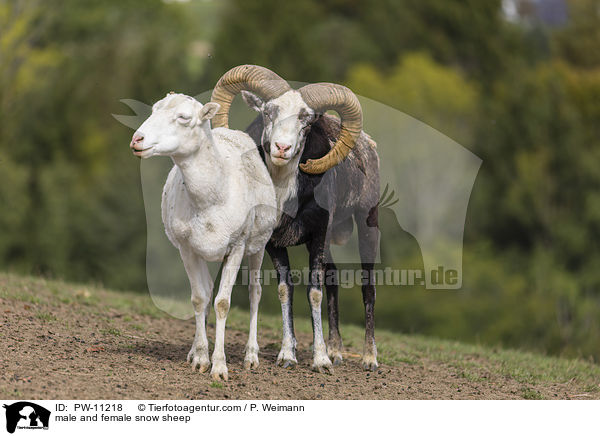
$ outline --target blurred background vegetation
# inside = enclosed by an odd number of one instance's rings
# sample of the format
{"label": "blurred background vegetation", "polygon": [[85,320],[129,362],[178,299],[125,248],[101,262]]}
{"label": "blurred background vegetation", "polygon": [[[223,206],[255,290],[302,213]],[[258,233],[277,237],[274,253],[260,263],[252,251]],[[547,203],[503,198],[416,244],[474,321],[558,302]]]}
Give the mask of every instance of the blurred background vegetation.
{"label": "blurred background vegetation", "polygon": [[[434,127],[474,152],[484,161],[473,189],[465,230],[464,285],[461,291],[426,291],[423,287],[378,288],[377,326],[391,329],[600,360],[600,0],[295,0],[200,0],[182,1],[140,0],[0,0],[0,269],[101,283],[110,288],[146,291],[145,259],[146,227],[138,162],[127,149],[132,131],[114,120],[110,114],[126,112],[119,99],[129,98],[152,103],[171,90],[196,95],[212,88],[220,75],[234,65],[251,63],[267,66],[289,80],[339,82],[351,87],[356,93],[394,107]],[[386,264],[402,268],[421,265],[402,232],[387,232],[382,252]],[[341,290],[341,321],[362,323],[362,302],[359,289]],[[261,304],[265,310],[276,312],[279,306],[274,289],[266,289]],[[394,212],[383,210],[381,229],[394,228]],[[295,304],[298,313],[305,311],[302,288]],[[304,250],[296,251],[295,266],[304,265]],[[239,289],[234,301],[245,305],[246,293]]]}

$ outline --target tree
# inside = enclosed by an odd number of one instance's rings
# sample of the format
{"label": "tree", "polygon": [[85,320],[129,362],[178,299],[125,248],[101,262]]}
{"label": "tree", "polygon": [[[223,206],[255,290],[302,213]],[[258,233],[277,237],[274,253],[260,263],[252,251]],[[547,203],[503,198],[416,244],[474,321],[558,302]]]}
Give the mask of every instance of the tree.
{"label": "tree", "polygon": [[345,84],[357,93],[394,107],[424,122],[464,145],[471,143],[473,131],[476,125],[479,94],[476,87],[455,70],[437,63],[426,53],[410,53],[401,58],[388,74],[382,74],[374,67],[368,64],[362,64],[352,67]]}
{"label": "tree", "polygon": [[[104,0],[95,0],[84,3],[73,0],[63,0],[60,7],[40,1],[19,0],[0,5],[0,117],[3,121],[0,139],[2,178],[0,193],[3,209],[0,222],[6,230],[0,238],[0,264],[21,270],[53,274],[76,280],[100,280],[114,287],[145,288],[145,221],[139,186],[138,162],[131,157],[127,145],[131,132],[116,122],[110,114],[123,111],[119,99],[132,98],[150,102],[172,89],[186,88],[187,84],[185,57],[181,55],[187,22],[177,8],[159,1],[128,0],[117,4]],[[162,32],[173,36],[164,39]]]}
{"label": "tree", "polygon": [[272,69],[288,80],[308,82],[325,81],[338,82],[343,80],[350,67],[357,63],[368,63],[380,70],[392,69],[397,59],[406,52],[427,51],[437,62],[460,68],[479,81],[490,82],[500,74],[531,56],[530,44],[523,36],[524,30],[504,21],[500,13],[500,0],[488,1],[433,0],[425,2],[417,0],[377,0],[369,2],[330,0],[323,1],[303,0],[295,2],[230,0],[222,14],[220,30],[216,34],[212,60],[207,66],[206,82],[214,83],[223,72],[236,65],[245,63],[258,64]]}

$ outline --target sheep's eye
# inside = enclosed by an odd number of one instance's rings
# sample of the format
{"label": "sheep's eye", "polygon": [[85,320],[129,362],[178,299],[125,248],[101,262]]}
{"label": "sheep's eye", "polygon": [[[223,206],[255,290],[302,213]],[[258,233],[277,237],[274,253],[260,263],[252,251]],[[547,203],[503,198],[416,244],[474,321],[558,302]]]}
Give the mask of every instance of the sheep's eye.
{"label": "sheep's eye", "polygon": [[183,114],[179,114],[177,118],[177,121],[181,123],[186,123],[190,121],[191,117],[188,115]]}
{"label": "sheep's eye", "polygon": [[299,121],[304,124],[308,126],[310,123],[312,116],[311,114],[304,109],[301,109],[298,116]]}
{"label": "sheep's eye", "polygon": [[263,112],[264,115],[266,119],[271,120],[273,120],[275,114],[275,110],[274,107],[267,107]]}

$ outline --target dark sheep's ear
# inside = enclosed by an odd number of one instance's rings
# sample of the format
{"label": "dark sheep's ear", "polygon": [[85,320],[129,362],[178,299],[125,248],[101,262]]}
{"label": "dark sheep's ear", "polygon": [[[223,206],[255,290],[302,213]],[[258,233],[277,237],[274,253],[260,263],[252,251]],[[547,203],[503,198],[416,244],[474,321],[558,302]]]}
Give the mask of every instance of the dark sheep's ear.
{"label": "dark sheep's ear", "polygon": [[245,102],[249,107],[257,112],[261,112],[263,110],[265,103],[261,98],[254,94],[250,92],[243,90],[241,92],[242,97]]}

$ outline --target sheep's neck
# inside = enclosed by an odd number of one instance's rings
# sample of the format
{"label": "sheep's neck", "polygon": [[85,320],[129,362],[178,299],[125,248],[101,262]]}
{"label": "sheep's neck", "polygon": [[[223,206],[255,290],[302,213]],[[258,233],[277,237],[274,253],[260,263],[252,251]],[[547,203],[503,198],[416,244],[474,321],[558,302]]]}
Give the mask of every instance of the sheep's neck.
{"label": "sheep's neck", "polygon": [[177,158],[173,157],[173,162],[180,168],[186,189],[192,201],[197,207],[204,208],[210,207],[217,204],[221,204],[226,200],[227,186],[227,180],[223,176],[225,170],[213,140],[203,141],[197,151],[193,154],[184,158]]}
{"label": "sheep's neck", "polygon": [[273,182],[275,190],[277,204],[278,216],[280,217],[283,212],[291,216],[296,216],[297,210],[297,200],[290,204],[285,205],[288,200],[297,198],[297,181],[299,156],[297,156],[287,165],[280,167],[273,165],[268,156],[266,160],[268,170]]}
{"label": "sheep's neck", "polygon": [[289,185],[296,180],[298,173],[298,163],[301,156],[295,156],[287,165],[283,166],[275,166],[270,160],[269,156],[266,156],[266,162],[268,171],[274,183],[276,188],[283,188]]}

